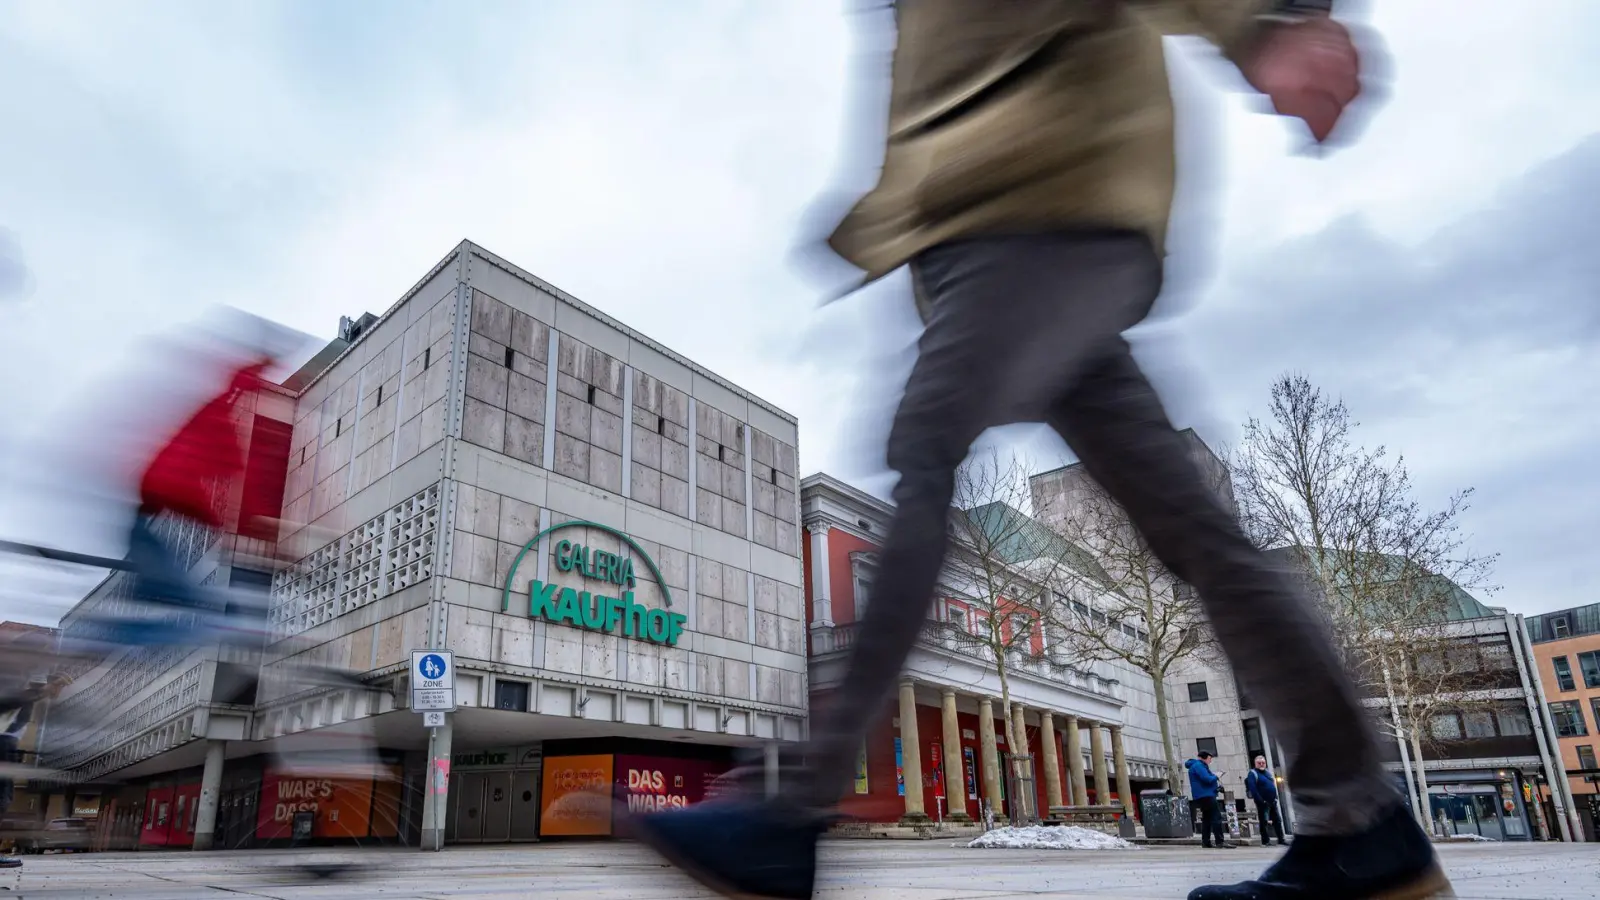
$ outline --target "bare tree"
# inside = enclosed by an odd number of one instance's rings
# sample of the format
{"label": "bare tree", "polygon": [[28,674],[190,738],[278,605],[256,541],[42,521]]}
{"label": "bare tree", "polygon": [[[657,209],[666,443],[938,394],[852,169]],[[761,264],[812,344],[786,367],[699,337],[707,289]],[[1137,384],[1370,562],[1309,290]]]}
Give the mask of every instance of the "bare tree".
{"label": "bare tree", "polygon": [[[1124,663],[1149,677],[1154,684],[1155,706],[1168,774],[1169,789],[1182,794],[1187,782],[1178,762],[1166,689],[1167,677],[1184,660],[1214,663],[1222,658],[1196,592],[1166,569],[1119,505],[1085,474],[1077,480],[1069,496],[1052,505],[1046,521],[1080,555],[1077,564],[1061,568],[1057,585],[1069,602],[1053,624],[1061,636],[1053,643],[1065,653],[1080,660]],[[1218,493],[1228,497],[1226,469],[1219,465],[1211,468]]]}
{"label": "bare tree", "polygon": [[[1356,426],[1343,402],[1325,396],[1304,377],[1287,375],[1274,382],[1268,419],[1249,419],[1230,466],[1243,526],[1259,545],[1292,565],[1327,617],[1348,667],[1368,697],[1381,698],[1390,712],[1387,729],[1417,757],[1417,771],[1421,780],[1421,747],[1429,741],[1428,726],[1437,711],[1472,694],[1465,672],[1433,671],[1424,661],[1450,645],[1450,615],[1470,589],[1493,590],[1486,582],[1495,557],[1470,554],[1458,523],[1471,495],[1470,489],[1451,495],[1442,509],[1428,511],[1415,499],[1403,458],[1390,459],[1382,446],[1372,451],[1352,444],[1351,433]],[[1426,820],[1425,784],[1420,784],[1418,812]]]}
{"label": "bare tree", "polygon": [[[993,453],[967,461],[958,474],[950,523],[952,539],[944,573],[944,594],[960,616],[944,630],[948,639],[994,665],[999,681],[1006,739],[1013,753],[1013,775],[1026,775],[1026,762],[1015,757],[1027,755],[1028,744],[1024,723],[1014,717],[1010,683],[1014,667],[1043,665],[1045,625],[1058,617],[1059,597],[1051,588],[1072,561],[1071,548],[1029,515],[1031,504],[1027,477],[1031,469],[1024,459]],[[1032,816],[1033,797],[1014,796],[1013,818]]]}

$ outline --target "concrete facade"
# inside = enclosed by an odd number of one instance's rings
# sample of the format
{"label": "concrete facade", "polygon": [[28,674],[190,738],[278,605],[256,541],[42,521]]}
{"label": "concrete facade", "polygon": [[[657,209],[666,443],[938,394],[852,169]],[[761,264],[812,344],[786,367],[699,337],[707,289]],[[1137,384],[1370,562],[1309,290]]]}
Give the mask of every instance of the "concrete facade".
{"label": "concrete facade", "polygon": [[[279,551],[294,562],[271,573],[272,641],[258,659],[236,660],[261,676],[248,703],[218,706],[215,648],[118,668],[118,690],[96,693],[111,730],[86,728],[51,743],[54,760],[80,780],[127,781],[201,766],[213,741],[225,741],[228,771],[241,759],[317,747],[333,734],[371,732],[405,777],[402,818],[420,810],[429,736],[408,705],[410,652],[443,648],[455,654],[457,709],[434,743],[434,756],[457,757],[452,793],[478,761],[514,756],[524,764],[513,775],[536,795],[540,761],[560,752],[546,741],[632,742],[603,752],[668,755],[672,746],[716,749],[803,736],[808,697],[800,556],[796,419],[480,247],[464,241],[386,312],[289,381],[279,415],[292,424],[281,516],[294,530],[277,535]],[[575,548],[633,566],[628,602],[685,617],[676,641],[646,640],[534,614],[533,582],[599,594],[595,570],[567,566],[557,554]],[[299,661],[355,672],[372,690],[310,690],[284,676]],[[428,791],[425,830],[457,832],[456,800]],[[479,813],[461,807],[460,825]],[[220,558],[221,540],[204,551]]]}

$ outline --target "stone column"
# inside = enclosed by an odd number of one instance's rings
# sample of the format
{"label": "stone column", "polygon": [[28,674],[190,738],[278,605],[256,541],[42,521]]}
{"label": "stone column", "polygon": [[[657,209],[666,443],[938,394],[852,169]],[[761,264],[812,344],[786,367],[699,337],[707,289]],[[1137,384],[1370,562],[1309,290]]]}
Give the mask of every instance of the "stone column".
{"label": "stone column", "polygon": [[901,767],[905,790],[903,823],[922,823],[928,820],[924,803],[920,748],[916,714],[914,683],[908,680],[901,682],[899,690],[901,753]]}
{"label": "stone column", "polygon": [[1077,806],[1087,806],[1087,788],[1085,782],[1079,720],[1074,716],[1067,716],[1066,749],[1066,762],[1071,792],[1071,804]]}
{"label": "stone column", "polygon": [[979,731],[983,788],[982,793],[989,802],[997,820],[1005,815],[1005,806],[1000,785],[1000,773],[997,747],[995,737],[995,726],[992,699],[985,697],[979,701]]}
{"label": "stone column", "polygon": [[1116,771],[1116,785],[1118,797],[1127,814],[1132,815],[1136,805],[1136,799],[1131,794],[1131,788],[1125,753],[1122,726],[1111,726],[1110,731],[1114,766]]}
{"label": "stone column", "polygon": [[1103,725],[1096,722],[1091,725],[1090,736],[1090,748],[1092,769],[1096,794],[1096,805],[1110,805],[1109,798],[1110,790],[1104,748]]}
{"label": "stone column", "polygon": [[941,708],[944,776],[947,808],[947,817],[952,821],[960,823],[970,822],[971,818],[966,809],[966,792],[955,690],[946,688],[941,691]]}
{"label": "stone column", "polygon": [[1063,805],[1062,787],[1057,749],[1057,741],[1054,729],[1052,713],[1047,710],[1040,710],[1041,723],[1040,727],[1042,754],[1042,762],[1046,792],[1046,801],[1051,807]]}
{"label": "stone column", "polygon": [[200,851],[210,850],[214,848],[216,820],[220,801],[220,790],[224,767],[226,742],[222,740],[208,740],[207,745],[197,809],[193,850]]}

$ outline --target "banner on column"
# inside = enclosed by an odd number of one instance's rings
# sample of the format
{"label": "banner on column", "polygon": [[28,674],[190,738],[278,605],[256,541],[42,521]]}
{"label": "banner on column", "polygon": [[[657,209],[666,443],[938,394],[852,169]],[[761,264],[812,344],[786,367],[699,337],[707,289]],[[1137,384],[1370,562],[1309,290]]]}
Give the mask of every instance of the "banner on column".
{"label": "banner on column", "polygon": [[856,762],[855,785],[855,794],[864,795],[869,793],[868,769],[867,760],[867,746],[864,739],[860,744]]}
{"label": "banner on column", "polygon": [[963,747],[962,751],[964,766],[964,773],[968,798],[974,800],[979,798],[975,758],[973,747]]}
{"label": "banner on column", "polygon": [[896,774],[897,794],[901,796],[905,796],[905,784],[903,762],[902,739],[898,737],[894,737],[894,753]]}
{"label": "banner on column", "polygon": [[933,743],[930,748],[930,753],[929,757],[933,791],[936,798],[945,798],[945,782],[943,770],[942,748],[940,743]]}

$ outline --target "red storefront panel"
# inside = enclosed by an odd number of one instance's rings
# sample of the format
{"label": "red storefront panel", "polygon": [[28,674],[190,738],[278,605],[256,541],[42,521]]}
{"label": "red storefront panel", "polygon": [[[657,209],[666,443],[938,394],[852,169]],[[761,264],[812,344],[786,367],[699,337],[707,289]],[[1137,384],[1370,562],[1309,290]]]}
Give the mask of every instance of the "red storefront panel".
{"label": "red storefront panel", "polygon": [[614,769],[614,782],[626,797],[629,811],[653,811],[683,807],[703,801],[714,780],[729,770],[727,764],[713,761],[646,756],[616,755]]}

